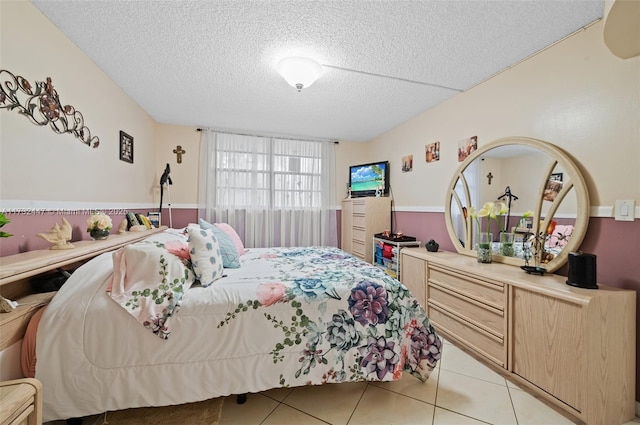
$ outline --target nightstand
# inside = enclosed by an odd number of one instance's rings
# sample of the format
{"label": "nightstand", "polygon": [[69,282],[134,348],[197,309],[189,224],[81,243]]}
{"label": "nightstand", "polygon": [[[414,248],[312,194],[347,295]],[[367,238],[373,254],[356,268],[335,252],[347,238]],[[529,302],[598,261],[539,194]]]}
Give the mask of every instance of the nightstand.
{"label": "nightstand", "polygon": [[0,382],[0,425],[42,425],[42,388],[41,384],[37,379],[29,378]]}

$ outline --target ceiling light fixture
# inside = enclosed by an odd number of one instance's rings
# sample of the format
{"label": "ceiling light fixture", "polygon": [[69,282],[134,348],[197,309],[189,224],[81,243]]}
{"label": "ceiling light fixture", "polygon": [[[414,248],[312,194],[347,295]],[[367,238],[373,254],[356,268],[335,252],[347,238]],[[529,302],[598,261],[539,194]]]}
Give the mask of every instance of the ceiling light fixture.
{"label": "ceiling light fixture", "polygon": [[277,66],[277,70],[287,82],[287,83],[296,88],[300,92],[304,88],[311,86],[323,73],[323,69],[320,64],[311,59],[302,57],[290,57],[281,60]]}

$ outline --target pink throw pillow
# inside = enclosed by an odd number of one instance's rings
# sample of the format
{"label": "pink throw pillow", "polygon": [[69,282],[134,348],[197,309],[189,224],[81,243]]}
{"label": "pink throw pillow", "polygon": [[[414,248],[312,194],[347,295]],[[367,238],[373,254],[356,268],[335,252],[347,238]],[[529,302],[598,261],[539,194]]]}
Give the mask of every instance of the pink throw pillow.
{"label": "pink throw pillow", "polygon": [[214,223],[214,225],[227,234],[233,241],[237,249],[239,255],[244,255],[246,252],[243,244],[240,238],[233,228],[229,224],[225,223]]}

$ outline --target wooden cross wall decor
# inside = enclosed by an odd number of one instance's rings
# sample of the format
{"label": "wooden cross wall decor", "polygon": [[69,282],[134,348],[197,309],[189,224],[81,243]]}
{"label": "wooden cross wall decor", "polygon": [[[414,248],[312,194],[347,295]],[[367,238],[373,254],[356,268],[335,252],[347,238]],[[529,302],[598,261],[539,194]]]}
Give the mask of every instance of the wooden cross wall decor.
{"label": "wooden cross wall decor", "polygon": [[490,173],[486,176],[488,179],[488,185],[491,185],[491,181],[494,176],[493,176],[491,172],[488,172]]}
{"label": "wooden cross wall decor", "polygon": [[182,147],[181,145],[177,145],[176,149],[173,150],[173,153],[177,155],[177,162],[178,164],[182,163],[182,155],[186,153],[186,151],[182,149]]}

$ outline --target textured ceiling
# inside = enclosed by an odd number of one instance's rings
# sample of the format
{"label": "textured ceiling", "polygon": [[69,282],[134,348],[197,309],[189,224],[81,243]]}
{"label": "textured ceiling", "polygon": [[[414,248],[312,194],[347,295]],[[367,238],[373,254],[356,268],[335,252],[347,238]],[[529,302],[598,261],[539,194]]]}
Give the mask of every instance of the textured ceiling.
{"label": "textured ceiling", "polygon": [[[159,123],[318,138],[367,141],[497,73],[601,17],[604,10],[604,0],[515,0],[331,1],[186,1],[107,1],[33,0],[33,4]],[[326,66],[324,75],[310,87],[299,93],[276,72],[277,61],[288,56],[307,56]]]}

